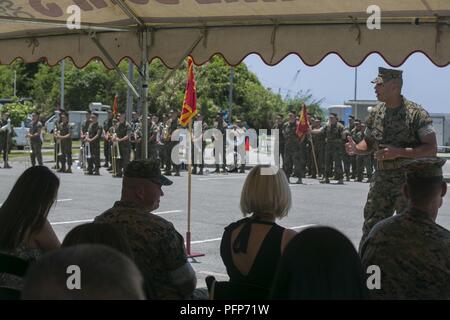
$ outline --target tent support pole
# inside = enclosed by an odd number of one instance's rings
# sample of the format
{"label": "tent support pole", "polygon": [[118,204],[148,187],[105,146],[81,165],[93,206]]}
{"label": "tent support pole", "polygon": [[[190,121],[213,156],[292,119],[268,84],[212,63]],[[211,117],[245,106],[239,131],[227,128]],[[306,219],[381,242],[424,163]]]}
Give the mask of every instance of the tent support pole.
{"label": "tent support pole", "polygon": [[[148,154],[148,121],[146,121],[148,114],[148,57],[148,40],[147,33],[146,29],[143,33],[143,51],[140,76],[142,80],[142,115],[143,121],[142,144],[142,155],[143,159],[146,159]],[[176,66],[168,72],[164,78],[158,85],[154,93],[156,96],[161,91],[167,82],[173,75],[178,68],[182,65],[187,56],[189,56],[201,41],[204,37],[204,33],[198,37],[198,39],[186,51],[182,56]]]}
{"label": "tent support pole", "polygon": [[142,120],[142,131],[141,156],[143,160],[148,158],[148,103],[148,84],[149,80],[148,65],[148,29],[143,29],[141,33],[142,39],[142,52],[141,67],[142,69],[139,74],[141,78],[141,82],[142,88],[141,92]]}
{"label": "tent support pole", "polygon": [[124,73],[122,71],[108,52],[99,41],[96,36],[95,33],[90,33],[90,38],[95,44],[97,46],[104,56],[108,61],[114,68],[118,74],[125,82],[130,89],[137,98],[140,98],[140,95],[134,86]]}

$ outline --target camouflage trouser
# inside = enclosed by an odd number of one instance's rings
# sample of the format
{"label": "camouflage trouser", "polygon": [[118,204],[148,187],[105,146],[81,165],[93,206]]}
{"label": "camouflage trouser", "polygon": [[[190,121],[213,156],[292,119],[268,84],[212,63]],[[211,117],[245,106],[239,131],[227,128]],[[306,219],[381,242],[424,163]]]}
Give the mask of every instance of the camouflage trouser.
{"label": "camouflage trouser", "polygon": [[284,166],[284,153],[285,145],[284,143],[280,143],[279,146],[279,160],[280,158],[279,166],[280,168],[283,164]]}
{"label": "camouflage trouser", "polygon": [[336,178],[341,179],[343,171],[342,166],[342,142],[327,142],[325,148],[325,177],[328,178],[331,176],[332,169],[334,163],[334,171]]}
{"label": "camouflage trouser", "polygon": [[2,137],[4,136],[0,137],[0,153],[3,154],[3,161],[6,163],[8,159],[8,154],[9,150],[7,141],[6,137]]}
{"label": "camouflage trouser", "polygon": [[191,162],[193,166],[193,170],[196,171],[198,166],[202,171],[204,167],[204,154],[206,146],[206,142],[203,141],[201,145],[201,149],[195,144],[193,143],[191,146]]}
{"label": "camouflage trouser", "polygon": [[172,150],[176,147],[179,142],[175,141],[171,141],[166,144],[166,166],[165,171],[169,173],[173,167],[177,173],[180,171],[180,165],[175,164],[172,160]]}
{"label": "camouflage trouser", "polygon": [[111,161],[111,149],[112,143],[108,140],[103,140],[104,151],[105,163],[105,164],[109,164]]}
{"label": "camouflage trouser", "polygon": [[61,164],[62,168],[64,168],[67,161],[67,166],[70,167],[72,166],[72,142],[70,141],[68,142],[62,142],[61,145],[61,154],[59,157]]}
{"label": "camouflage trouser", "polygon": [[43,164],[41,148],[42,150],[42,143],[41,141],[33,142],[33,140],[30,144],[30,149],[31,147],[30,154],[31,162],[32,166],[35,166],[36,164],[36,160],[37,158],[38,165],[42,166]]}
{"label": "camouflage trouser", "polygon": [[[313,176],[322,175],[323,175],[324,167],[324,152],[325,154],[324,146],[321,144],[318,145],[314,144],[314,154],[311,147],[311,152],[309,155],[310,161],[309,159],[310,165],[309,173]],[[317,173],[316,167],[316,163],[314,161],[314,156],[316,157],[317,167],[319,172]]]}
{"label": "camouflage trouser", "polygon": [[120,146],[120,143],[119,146],[120,159],[117,159],[117,173],[120,177],[122,175],[124,170],[130,161],[131,147],[128,145],[124,146]]}
{"label": "camouflage trouser", "polygon": [[356,156],[352,156],[348,155],[345,151],[345,145],[344,148],[342,152],[343,155],[344,171],[347,177],[350,177],[350,174],[353,179],[354,179],[356,175],[357,169]]}
{"label": "camouflage trouser", "polygon": [[100,169],[100,145],[98,144],[96,145],[90,144],[90,150],[91,156],[88,160],[88,173],[90,174],[95,173],[99,173]]}
{"label": "camouflage trouser", "polygon": [[302,163],[301,149],[299,144],[297,145],[291,145],[287,144],[285,145],[283,169],[286,174],[288,178],[289,178],[293,172],[295,176],[301,178],[303,173],[302,168],[303,168]]}
{"label": "camouflage trouser", "polygon": [[373,172],[373,167],[372,162],[371,155],[359,155],[361,156],[356,156],[357,166],[356,164],[357,178],[358,180],[362,180],[364,176],[364,168],[366,171],[368,179],[371,179]]}
{"label": "camouflage trouser", "polygon": [[395,212],[400,213],[407,207],[407,203],[401,191],[402,185],[406,182],[403,170],[376,170],[371,182],[366,204],[364,208],[364,216],[363,235],[359,247],[360,250],[364,241],[373,227],[382,220],[392,216]]}
{"label": "camouflage trouser", "polygon": [[159,147],[158,145],[154,143],[150,143],[148,146],[148,158],[151,159],[159,159]]}

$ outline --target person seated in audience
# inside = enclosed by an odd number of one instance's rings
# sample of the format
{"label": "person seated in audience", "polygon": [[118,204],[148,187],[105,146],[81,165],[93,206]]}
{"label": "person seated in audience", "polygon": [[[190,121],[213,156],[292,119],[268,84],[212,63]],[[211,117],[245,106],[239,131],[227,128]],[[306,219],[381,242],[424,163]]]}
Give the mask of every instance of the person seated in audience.
{"label": "person seated in audience", "polygon": [[84,244],[61,249],[45,255],[30,267],[25,277],[22,299],[27,300],[140,300],[145,299],[143,288],[143,278],[134,263],[129,258],[112,248],[101,245],[91,244]]}
{"label": "person seated in audience", "polygon": [[284,172],[276,167],[257,165],[248,174],[241,193],[240,208],[245,218],[233,223],[226,227],[221,241],[220,252],[223,262],[226,267],[231,283],[242,284],[260,287],[269,292],[279,259],[286,245],[298,233],[293,230],[287,229],[277,224],[276,220],[286,217],[291,207],[291,194],[288,181]]}
{"label": "person seated in audience", "polygon": [[447,190],[447,185],[443,178],[442,167],[446,160],[440,158],[432,157],[405,161],[404,165],[406,172],[406,182],[403,188],[403,193],[408,201],[408,208],[403,212],[380,222],[376,224],[363,244],[360,252],[364,266],[378,265],[381,272],[381,287],[370,291],[371,295],[374,299],[450,299],[450,231],[436,223],[437,216]]}
{"label": "person seated in audience", "polygon": [[62,243],[61,247],[69,247],[82,244],[98,244],[113,248],[130,258],[133,259],[133,255],[129,244],[125,234],[119,229],[112,224],[100,223],[87,223],[75,227],[66,235]]}
{"label": "person seated in audience", "polygon": [[[7,198],[4,202],[0,209],[0,252],[10,255],[18,257],[31,262],[39,258],[42,254],[60,248],[60,242],[57,237],[47,218],[50,209],[57,198],[57,194],[60,183],[58,178],[51,170],[44,166],[36,166],[25,170],[16,182]],[[22,280],[12,275],[0,274],[0,286],[7,287],[14,289],[20,289]]]}
{"label": "person seated in audience", "polygon": [[365,281],[366,277],[357,252],[350,240],[340,232],[330,227],[314,226],[301,231],[288,244],[278,265],[271,295],[273,299],[294,300],[312,299],[316,300],[347,299],[368,299],[368,293]]}
{"label": "person seated in audience", "polygon": [[183,238],[170,222],[152,212],[159,207],[160,197],[164,195],[162,187],[173,183],[161,174],[159,160],[155,159],[149,160],[135,160],[129,163],[125,170],[122,185],[122,193],[121,200],[116,202],[113,207],[95,218],[94,223],[109,223],[121,228],[125,233],[133,253],[134,259],[144,278],[146,294],[149,299],[189,299],[195,290],[197,281],[195,273],[187,258]]}

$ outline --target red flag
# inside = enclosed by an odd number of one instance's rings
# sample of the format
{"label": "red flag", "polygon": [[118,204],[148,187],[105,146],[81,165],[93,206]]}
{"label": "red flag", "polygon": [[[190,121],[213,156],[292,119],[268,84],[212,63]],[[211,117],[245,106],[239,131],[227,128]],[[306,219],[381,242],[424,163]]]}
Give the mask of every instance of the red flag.
{"label": "red flag", "polygon": [[118,113],[118,97],[119,96],[115,95],[113,107],[113,116],[115,117]]}
{"label": "red flag", "polygon": [[190,121],[197,113],[196,102],[196,89],[194,73],[193,66],[193,61],[191,57],[188,57],[188,66],[187,81],[184,99],[181,115],[179,121],[180,124],[185,127]]}
{"label": "red flag", "polygon": [[308,122],[306,105],[304,104],[303,103],[299,120],[296,131],[296,133],[299,139],[302,139],[307,132],[309,128],[309,124]]}

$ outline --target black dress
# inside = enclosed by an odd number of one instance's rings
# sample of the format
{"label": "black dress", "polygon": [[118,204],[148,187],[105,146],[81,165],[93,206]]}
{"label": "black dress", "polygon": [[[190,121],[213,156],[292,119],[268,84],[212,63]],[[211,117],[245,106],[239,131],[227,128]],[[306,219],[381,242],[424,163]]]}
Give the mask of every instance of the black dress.
{"label": "black dress", "polygon": [[[260,221],[253,218],[245,218],[229,225],[225,229],[222,239],[220,251],[223,262],[226,267],[231,282],[253,285],[268,289],[270,289],[274,278],[278,262],[281,256],[281,242],[283,233],[285,229],[273,222]],[[247,275],[243,275],[236,267],[233,262],[231,249],[235,253],[246,253],[252,224],[263,224],[272,226],[264,239],[251,267]],[[231,246],[231,236],[232,232],[244,223],[244,225]]]}

